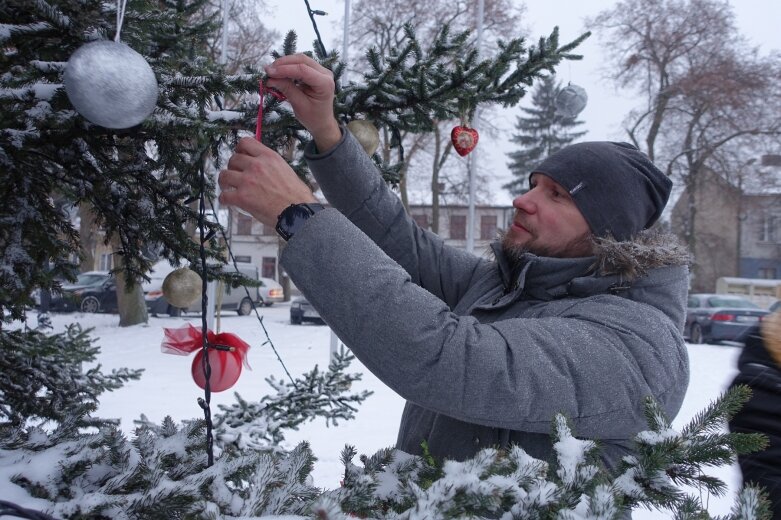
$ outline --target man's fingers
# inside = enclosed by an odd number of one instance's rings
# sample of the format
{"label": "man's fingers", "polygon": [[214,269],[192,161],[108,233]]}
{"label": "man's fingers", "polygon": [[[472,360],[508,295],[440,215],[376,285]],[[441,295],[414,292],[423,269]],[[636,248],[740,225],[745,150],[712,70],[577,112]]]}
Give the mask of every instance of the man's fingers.
{"label": "man's fingers", "polygon": [[284,94],[291,106],[295,107],[308,100],[308,96],[301,91],[299,87],[294,84],[293,80],[287,79],[270,79],[267,82],[267,86],[275,88]]}
{"label": "man's fingers", "polygon": [[248,170],[256,159],[257,158],[241,153],[235,153],[229,160],[227,165],[227,169],[236,171],[240,172]]}
{"label": "man's fingers", "polygon": [[278,64],[276,63],[266,69],[266,71],[271,79],[288,79],[304,83],[315,89],[327,89],[333,82],[333,78],[332,74],[329,70],[322,67],[318,70],[307,64],[298,63],[284,64]]}
{"label": "man's fingers", "polygon": [[224,192],[229,190],[232,191],[240,185],[242,173],[238,171],[232,170],[222,170],[218,177],[218,184],[221,190]]}
{"label": "man's fingers", "polygon": [[331,74],[330,70],[320,64],[315,60],[303,54],[296,54],[284,56],[274,61],[270,66],[266,68],[268,73],[274,76],[278,76],[278,74],[273,74],[268,70],[269,68],[273,70],[278,66],[296,65],[300,65],[308,67],[318,72],[325,74]]}
{"label": "man's fingers", "polygon": [[245,137],[240,140],[236,148],[236,153],[242,153],[254,157],[259,157],[272,150],[253,138],[249,137]]}

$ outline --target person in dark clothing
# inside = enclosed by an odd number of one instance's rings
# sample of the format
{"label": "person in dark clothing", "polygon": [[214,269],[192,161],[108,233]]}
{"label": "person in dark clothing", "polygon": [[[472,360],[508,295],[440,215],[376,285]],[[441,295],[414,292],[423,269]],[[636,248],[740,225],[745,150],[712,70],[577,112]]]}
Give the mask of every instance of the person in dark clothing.
{"label": "person in dark clothing", "polygon": [[766,317],[761,326],[754,327],[748,332],[743,351],[738,360],[739,373],[733,381],[732,386],[741,384],[749,386],[752,390],[752,397],[734,418],[729,423],[730,431],[742,433],[762,433],[768,437],[769,445],[765,450],[739,456],[739,463],[745,484],[753,483],[762,487],[768,492],[772,506],[773,518],[781,518],[781,310]]}

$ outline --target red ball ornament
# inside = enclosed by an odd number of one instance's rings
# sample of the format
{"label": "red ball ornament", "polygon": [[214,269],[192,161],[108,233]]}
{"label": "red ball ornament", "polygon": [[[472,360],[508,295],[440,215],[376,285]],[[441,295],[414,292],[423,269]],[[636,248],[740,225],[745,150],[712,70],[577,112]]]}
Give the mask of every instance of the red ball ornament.
{"label": "red ball ornament", "polygon": [[460,156],[464,156],[470,153],[477,145],[479,137],[478,131],[465,125],[461,125],[453,128],[451,132],[451,140],[456,151]]}
{"label": "red ball ornament", "polygon": [[[211,370],[211,374],[209,379],[211,392],[221,392],[228,389],[234,385],[238,380],[242,370],[242,365],[241,356],[236,352],[230,352],[212,349],[209,349],[209,361]],[[205,389],[206,383],[203,364],[203,351],[199,351],[194,358],[192,365],[192,376],[196,384],[201,388]]]}
{"label": "red ball ornament", "polygon": [[[209,362],[211,370],[209,380],[211,392],[221,392],[231,387],[237,382],[242,370],[242,365],[249,367],[246,357],[250,346],[234,334],[228,333],[215,334],[208,330],[207,337],[209,345]],[[193,352],[197,352],[192,364],[191,373],[196,384],[203,389],[206,385],[206,378],[204,374],[202,332],[189,324],[177,329],[164,328],[165,338],[161,345],[161,350],[165,353],[186,356]]]}

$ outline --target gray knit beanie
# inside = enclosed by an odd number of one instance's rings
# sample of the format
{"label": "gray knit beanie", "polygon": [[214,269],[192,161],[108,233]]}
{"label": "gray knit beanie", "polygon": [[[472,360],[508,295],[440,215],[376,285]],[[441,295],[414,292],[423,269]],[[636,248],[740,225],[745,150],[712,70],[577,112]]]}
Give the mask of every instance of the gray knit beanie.
{"label": "gray knit beanie", "polygon": [[672,181],[656,167],[647,156],[631,144],[614,142],[584,142],[565,147],[548,157],[532,172],[546,175],[567,189],[595,236],[601,237],[610,234],[616,239],[622,241],[630,238],[640,231],[653,225],[661,214],[668,200],[672,186]]}

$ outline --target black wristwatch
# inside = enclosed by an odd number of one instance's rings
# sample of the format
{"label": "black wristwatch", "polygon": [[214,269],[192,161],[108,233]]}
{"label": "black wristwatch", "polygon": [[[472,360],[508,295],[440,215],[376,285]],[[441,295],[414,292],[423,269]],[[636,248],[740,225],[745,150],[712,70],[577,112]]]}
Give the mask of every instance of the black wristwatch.
{"label": "black wristwatch", "polygon": [[278,221],[275,228],[276,232],[287,242],[303,225],[309,218],[317,212],[325,209],[323,205],[318,203],[301,203],[299,204],[292,204],[282,211],[278,217]]}

